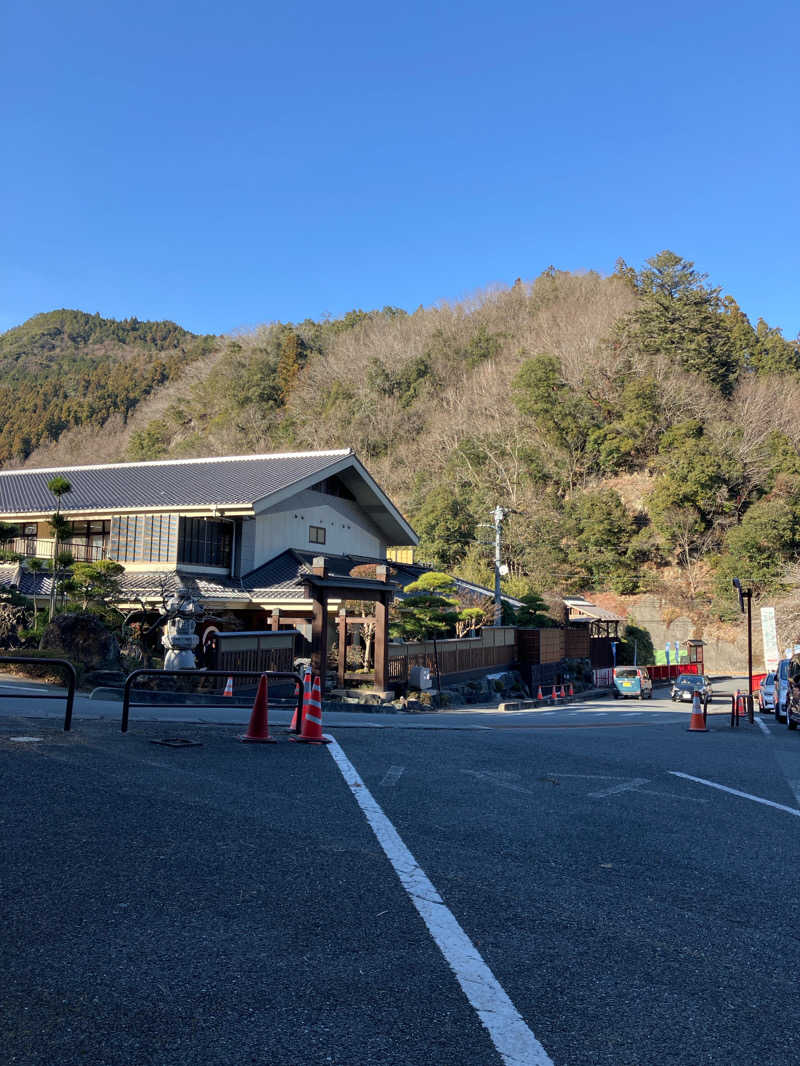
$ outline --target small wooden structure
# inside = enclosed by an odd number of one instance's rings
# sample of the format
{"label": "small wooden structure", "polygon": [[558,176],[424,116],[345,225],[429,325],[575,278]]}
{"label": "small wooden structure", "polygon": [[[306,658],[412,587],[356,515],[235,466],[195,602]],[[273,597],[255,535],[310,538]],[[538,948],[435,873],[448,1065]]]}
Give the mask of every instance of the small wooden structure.
{"label": "small wooden structure", "polygon": [[217,632],[212,635],[213,650],[206,655],[206,667],[215,670],[240,670],[291,672],[294,668],[296,638],[300,635],[293,628],[279,631],[249,631]]}
{"label": "small wooden structure", "polygon": [[571,597],[564,599],[568,614],[568,624],[573,625],[580,623],[588,624],[590,638],[600,638],[619,639],[619,626],[626,621],[624,618],[581,597]]}
{"label": "small wooden structure", "polygon": [[697,668],[697,674],[704,674],[704,641],[700,639],[690,638],[685,641],[687,647],[689,664],[695,664]]}
{"label": "small wooden structure", "polygon": [[[311,574],[302,575],[304,596],[312,601],[311,664],[312,675],[320,677],[324,690],[328,653],[328,606],[330,600],[355,600],[375,603],[374,674],[376,690],[387,691],[389,686],[388,624],[389,606],[399,586],[388,581],[388,566],[376,565],[376,580],[371,579],[340,576],[328,577],[324,555],[313,559]],[[344,660],[345,651],[344,642],[340,641],[340,662]]]}

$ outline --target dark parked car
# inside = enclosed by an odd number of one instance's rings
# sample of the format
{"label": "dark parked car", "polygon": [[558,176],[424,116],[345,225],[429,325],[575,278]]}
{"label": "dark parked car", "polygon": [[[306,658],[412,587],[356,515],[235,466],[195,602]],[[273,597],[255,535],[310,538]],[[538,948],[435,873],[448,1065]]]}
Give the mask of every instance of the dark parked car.
{"label": "dark parked car", "polygon": [[759,708],[762,713],[774,711],[775,707],[776,683],[776,674],[769,671],[759,684],[758,695]]}
{"label": "dark parked car", "polygon": [[674,681],[671,691],[671,700],[682,702],[692,702],[695,692],[699,693],[701,700],[706,698],[710,703],[714,694],[710,680],[707,676],[695,674],[681,674]]}
{"label": "dark parked car", "polygon": [[788,690],[785,707],[786,723],[790,730],[796,730],[800,719],[800,655],[795,654],[788,663]]}

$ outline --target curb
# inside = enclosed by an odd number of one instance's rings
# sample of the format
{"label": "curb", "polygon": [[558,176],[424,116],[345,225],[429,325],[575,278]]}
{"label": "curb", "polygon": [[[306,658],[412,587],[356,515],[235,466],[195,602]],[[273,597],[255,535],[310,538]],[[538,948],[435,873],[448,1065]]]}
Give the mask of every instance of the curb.
{"label": "curb", "polygon": [[541,700],[531,699],[499,703],[497,711],[535,710],[567,705],[588,699],[608,697],[611,689],[603,688],[586,690],[576,694],[572,697],[559,698],[553,702],[552,696],[545,697]]}

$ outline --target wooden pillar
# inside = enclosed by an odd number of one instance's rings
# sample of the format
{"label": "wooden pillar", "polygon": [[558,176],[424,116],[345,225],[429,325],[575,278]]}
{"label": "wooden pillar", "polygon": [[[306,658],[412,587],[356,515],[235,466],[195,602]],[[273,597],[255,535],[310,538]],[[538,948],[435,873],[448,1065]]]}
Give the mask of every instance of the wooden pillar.
{"label": "wooden pillar", "polygon": [[271,631],[278,631],[280,627],[280,609],[273,609],[271,613]]}
{"label": "wooden pillar", "polygon": [[338,684],[340,688],[344,688],[345,684],[346,660],[347,626],[347,622],[346,609],[340,609],[337,620],[338,628]]}
{"label": "wooden pillar", "polygon": [[[320,677],[321,692],[324,697],[327,668],[328,627],[327,590],[312,587],[312,635],[311,666],[312,675]],[[312,573],[316,576],[326,578],[325,557],[314,557],[312,565]]]}
{"label": "wooden pillar", "polygon": [[[378,597],[375,604],[375,616],[376,620],[374,656],[375,672],[375,689],[385,692],[389,687],[389,664],[388,641],[389,629],[388,620],[391,592],[382,593]],[[376,566],[377,579],[384,582],[388,581],[388,568],[384,565]]]}

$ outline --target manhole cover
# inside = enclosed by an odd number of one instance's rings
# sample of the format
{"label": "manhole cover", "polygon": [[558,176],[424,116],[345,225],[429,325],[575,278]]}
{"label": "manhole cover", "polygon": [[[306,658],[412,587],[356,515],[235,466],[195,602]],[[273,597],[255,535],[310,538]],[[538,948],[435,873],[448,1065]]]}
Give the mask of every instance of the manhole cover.
{"label": "manhole cover", "polygon": [[164,738],[166,739],[151,740],[150,743],[176,748],[181,748],[199,746],[203,746],[201,742],[196,741],[183,738]]}

